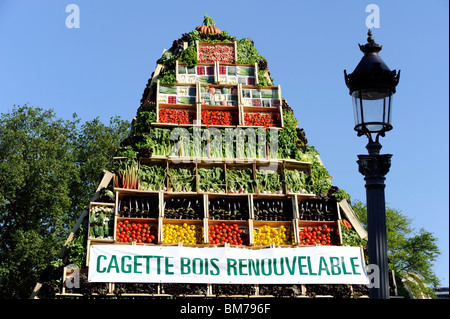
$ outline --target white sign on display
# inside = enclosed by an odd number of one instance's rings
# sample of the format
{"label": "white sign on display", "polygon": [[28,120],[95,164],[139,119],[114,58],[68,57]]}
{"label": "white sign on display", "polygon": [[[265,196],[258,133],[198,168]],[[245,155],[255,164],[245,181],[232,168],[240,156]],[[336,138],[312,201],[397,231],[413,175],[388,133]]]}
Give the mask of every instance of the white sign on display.
{"label": "white sign on display", "polygon": [[362,253],[360,247],[339,247],[327,246],[255,249],[220,247],[201,247],[120,245],[91,245],[88,278],[89,282],[129,282],[154,283],[158,282],[236,284],[369,284],[369,279],[366,272]]}

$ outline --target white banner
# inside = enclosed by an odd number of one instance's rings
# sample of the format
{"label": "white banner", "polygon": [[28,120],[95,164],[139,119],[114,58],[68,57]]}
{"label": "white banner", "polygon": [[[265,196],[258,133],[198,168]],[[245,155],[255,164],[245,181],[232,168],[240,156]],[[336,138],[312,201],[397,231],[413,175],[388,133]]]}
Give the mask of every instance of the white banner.
{"label": "white banner", "polygon": [[369,280],[365,269],[363,256],[360,247],[324,246],[285,248],[252,249],[240,248],[216,247],[204,247],[200,248],[177,246],[106,245],[91,245],[90,250],[88,281],[93,282],[127,282],[154,283],[158,282],[236,284],[369,284]]}

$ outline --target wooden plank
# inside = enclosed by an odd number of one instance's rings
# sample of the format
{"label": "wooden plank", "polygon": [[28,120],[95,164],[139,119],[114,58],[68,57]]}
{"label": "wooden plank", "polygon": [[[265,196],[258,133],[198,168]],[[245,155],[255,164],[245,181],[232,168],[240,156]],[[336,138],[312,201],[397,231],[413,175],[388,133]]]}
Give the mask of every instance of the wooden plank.
{"label": "wooden plank", "polygon": [[219,63],[220,62],[216,61],[214,63],[214,82],[215,84],[219,84]]}
{"label": "wooden plank", "polygon": [[280,120],[280,125],[283,129],[284,126],[284,123],[282,107],[282,100],[281,91],[281,87],[282,86],[278,85],[278,90],[279,104]]}
{"label": "wooden plank", "polygon": [[[82,212],[76,223],[72,229],[71,232],[65,242],[58,255],[59,258],[63,258],[67,244],[73,240],[75,236],[76,231],[78,230],[85,217],[88,216],[89,212],[89,208],[85,207]],[[91,199],[91,201],[95,202],[99,198],[101,189],[108,186],[114,176],[114,174],[108,171],[104,170],[103,171],[103,176],[101,181],[97,187],[96,191]]]}
{"label": "wooden plank", "polygon": [[340,206],[341,217],[343,217],[347,218],[352,226],[358,234],[362,239],[366,239],[368,238],[368,234],[364,227],[362,225],[358,217],[351,206],[347,200],[343,200],[337,204]]}
{"label": "wooden plank", "polygon": [[157,80],[156,93],[156,122],[160,123],[159,118],[159,101],[158,97],[159,93],[160,82],[161,81]]}
{"label": "wooden plank", "polygon": [[200,61],[199,56],[199,41],[197,40],[195,40],[195,43],[197,55],[197,61]]}
{"label": "wooden plank", "polygon": [[237,83],[237,87],[238,103],[238,112],[239,112],[238,116],[239,120],[238,121],[239,125],[245,125],[244,120],[244,116],[242,104],[242,85],[241,83]]}
{"label": "wooden plank", "polygon": [[86,267],[90,266],[89,265],[89,261],[90,251],[91,242],[90,239],[87,239],[87,245],[86,260]]}
{"label": "wooden plank", "polygon": [[[253,219],[249,219],[249,246],[253,246],[254,244],[254,221]],[[253,201],[252,203],[252,208],[253,206]]]}
{"label": "wooden plank", "polygon": [[30,299],[39,299],[38,296],[37,297],[39,291],[42,286],[42,284],[38,282],[35,286],[29,298]]}
{"label": "wooden plank", "polygon": [[293,218],[295,219],[299,219],[299,215],[300,216],[298,207],[299,205],[298,199],[296,195],[295,195],[293,196],[292,197],[293,213],[294,214]]}
{"label": "wooden plank", "polygon": [[158,243],[161,244],[163,243],[163,217],[159,217],[158,220]]}

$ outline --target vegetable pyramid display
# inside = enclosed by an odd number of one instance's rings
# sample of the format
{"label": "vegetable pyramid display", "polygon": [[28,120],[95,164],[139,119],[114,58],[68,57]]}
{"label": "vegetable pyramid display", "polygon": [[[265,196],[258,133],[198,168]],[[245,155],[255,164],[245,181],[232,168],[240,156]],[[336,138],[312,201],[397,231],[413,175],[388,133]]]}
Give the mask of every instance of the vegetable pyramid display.
{"label": "vegetable pyramid display", "polygon": [[[318,152],[307,141],[304,130],[300,128],[292,110],[282,96],[280,85],[275,86],[270,74],[267,60],[258,53],[251,39],[246,38],[239,40],[216,27],[213,19],[205,14],[204,24],[174,41],[170,49],[164,51],[144,91],[129,137],[123,141],[116,153],[115,188],[122,190],[159,191],[172,195],[181,192],[191,195],[208,194],[215,196],[221,195],[227,202],[231,195],[240,194],[267,197],[265,211],[277,211],[272,202],[291,199],[292,195],[300,195],[298,204],[308,199],[305,206],[309,213],[311,208],[318,213],[301,214],[305,219],[326,220],[326,210],[331,209],[332,203],[325,208],[324,202],[332,201],[339,202],[349,196],[345,192],[332,185],[332,178],[321,162]],[[246,218],[260,215],[252,200],[253,211]],[[291,209],[291,219],[299,216],[295,215],[297,209]],[[322,202],[316,210],[316,200]],[[210,207],[205,209],[215,211]]]}
{"label": "vegetable pyramid display", "polygon": [[[266,59],[259,54],[251,39],[245,38],[240,40],[217,28],[213,19],[205,15],[204,24],[174,41],[170,49],[164,51],[145,89],[128,137],[122,141],[114,156],[114,173],[107,172],[89,207],[87,231],[87,267],[89,259],[89,246],[97,244],[227,246],[258,248],[274,246],[342,245],[345,232],[351,231],[352,223],[360,237],[366,237],[363,228],[355,223],[354,213],[346,200],[349,195],[332,184],[332,178],[320,160],[319,153],[308,142],[291,108],[282,96],[280,85],[274,85]],[[155,284],[150,291],[170,291],[171,284]],[[210,285],[208,289],[227,291],[226,285]],[[124,284],[116,284],[118,291],[128,291]],[[239,287],[241,294],[249,287]]]}

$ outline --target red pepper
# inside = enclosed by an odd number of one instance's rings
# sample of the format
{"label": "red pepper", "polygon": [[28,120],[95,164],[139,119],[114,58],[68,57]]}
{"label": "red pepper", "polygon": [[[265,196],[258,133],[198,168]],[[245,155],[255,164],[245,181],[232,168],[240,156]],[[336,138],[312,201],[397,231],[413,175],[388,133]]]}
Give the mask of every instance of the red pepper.
{"label": "red pepper", "polygon": [[178,124],[188,124],[188,114],[186,110],[179,110],[178,112],[177,110]]}
{"label": "red pepper", "polygon": [[167,121],[167,109],[160,109],[159,112],[159,122],[162,123],[166,123]]}
{"label": "red pepper", "polygon": [[169,96],[168,99],[168,103],[171,104],[176,104],[176,96]]}

